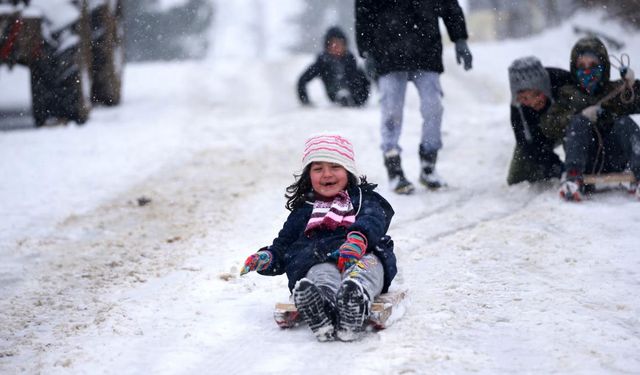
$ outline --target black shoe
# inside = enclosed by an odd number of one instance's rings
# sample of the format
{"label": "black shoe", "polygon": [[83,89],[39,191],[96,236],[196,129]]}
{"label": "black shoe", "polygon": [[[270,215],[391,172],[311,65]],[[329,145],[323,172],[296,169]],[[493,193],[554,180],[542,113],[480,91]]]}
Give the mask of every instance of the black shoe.
{"label": "black shoe", "polygon": [[334,328],[335,312],[330,303],[324,299],[319,288],[308,279],[304,278],[298,282],[293,293],[294,301],[296,307],[303,319],[311,329],[319,341],[330,341],[334,339]]}
{"label": "black shoe", "polygon": [[436,163],[437,159],[437,151],[426,152],[421,145],[420,147],[419,154],[420,158],[421,168],[420,176],[419,180],[421,184],[430,189],[438,189],[447,185],[445,181],[439,176],[435,170]]}
{"label": "black shoe", "polygon": [[395,150],[386,153],[384,157],[384,162],[388,173],[391,189],[398,194],[412,194],[415,190],[414,185],[405,178],[401,165],[401,159],[399,153]]}
{"label": "black shoe", "polygon": [[337,307],[338,313],[336,335],[342,341],[352,341],[358,339],[362,331],[364,331],[366,319],[368,319],[371,305],[369,296],[366,293],[360,283],[351,279],[344,281],[338,293],[337,302]]}
{"label": "black shoe", "polygon": [[403,176],[397,176],[397,177],[390,179],[390,185],[392,190],[396,193],[406,195],[412,194],[415,190],[414,185]]}
{"label": "black shoe", "polygon": [[425,170],[421,171],[419,180],[421,184],[428,188],[433,190],[441,188],[447,186],[446,182],[434,171],[430,173],[426,173]]}

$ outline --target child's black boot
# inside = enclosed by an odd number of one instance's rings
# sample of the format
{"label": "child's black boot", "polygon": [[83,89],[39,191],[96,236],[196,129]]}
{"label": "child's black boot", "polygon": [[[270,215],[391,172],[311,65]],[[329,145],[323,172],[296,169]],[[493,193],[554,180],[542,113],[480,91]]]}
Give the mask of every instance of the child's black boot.
{"label": "child's black boot", "polygon": [[303,319],[311,329],[319,341],[330,341],[334,339],[335,306],[328,298],[324,298],[320,289],[309,279],[303,278],[297,283],[293,292],[294,302],[297,309]]}
{"label": "child's black boot", "polygon": [[358,339],[365,327],[365,323],[368,319],[371,306],[370,299],[363,287],[357,280],[349,279],[343,282],[337,296],[337,307],[338,311],[336,335],[342,341],[352,341]]}
{"label": "child's black boot", "polygon": [[443,179],[439,176],[435,170],[436,163],[437,159],[437,151],[433,151],[429,152],[425,151],[421,145],[419,152],[421,167],[420,177],[419,180],[421,184],[430,189],[438,189],[446,185]]}
{"label": "child's black boot", "polygon": [[384,154],[384,163],[387,170],[391,189],[398,194],[409,194],[413,193],[415,189],[412,183],[407,180],[401,166],[401,160],[398,150],[392,150]]}

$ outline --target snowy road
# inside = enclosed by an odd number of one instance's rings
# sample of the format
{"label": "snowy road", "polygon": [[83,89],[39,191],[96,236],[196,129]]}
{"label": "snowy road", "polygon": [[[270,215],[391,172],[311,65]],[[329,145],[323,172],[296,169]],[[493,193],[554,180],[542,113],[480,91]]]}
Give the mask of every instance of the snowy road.
{"label": "snowy road", "polygon": [[[452,50],[446,50],[444,147],[439,168],[451,188],[437,193],[421,190],[409,197],[392,195],[386,186],[378,144],[378,105],[374,102],[362,110],[335,109],[324,102],[318,85],[311,88],[317,107],[301,109],[294,100],[294,76],[309,60],[308,56],[266,63],[198,63],[133,65],[127,71],[126,102],[118,109],[98,109],[88,126],[0,133],[4,200],[0,212],[13,220],[1,224],[0,255],[6,261],[0,271],[0,373],[154,373],[313,374],[336,373],[372,374],[479,373],[640,373],[640,253],[638,249],[640,204],[621,192],[605,193],[579,205],[559,202],[556,185],[507,187],[504,181],[513,142],[508,122],[506,72],[509,59],[495,57],[521,55],[552,38],[570,44],[572,36],[563,31],[513,46],[477,45],[474,50],[476,68],[468,74],[452,63]],[[405,315],[387,330],[369,334],[356,343],[318,343],[305,327],[281,331],[272,320],[272,306],[287,298],[285,277],[237,276],[243,258],[271,240],[286,218],[283,193],[297,167],[304,139],[313,132],[339,129],[354,141],[359,166],[397,210],[390,232],[396,243],[400,272],[392,287],[410,291]],[[416,181],[419,120],[414,89],[409,92],[402,142],[408,176]],[[150,197],[151,203],[140,207],[137,198]],[[17,160],[7,163],[9,155],[30,155]],[[546,60],[557,61],[552,50]]]}

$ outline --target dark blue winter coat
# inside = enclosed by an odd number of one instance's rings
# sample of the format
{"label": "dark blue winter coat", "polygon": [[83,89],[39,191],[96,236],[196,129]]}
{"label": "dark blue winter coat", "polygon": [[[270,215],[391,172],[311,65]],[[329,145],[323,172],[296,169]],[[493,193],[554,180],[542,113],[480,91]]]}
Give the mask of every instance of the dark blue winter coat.
{"label": "dark blue winter coat", "polygon": [[361,56],[367,55],[375,60],[376,74],[381,75],[396,71],[405,71],[424,70],[439,73],[443,72],[442,53],[442,43],[438,19],[442,19],[452,41],[464,40],[468,38],[464,16],[457,0],[356,0],[355,4],[356,30],[356,39],[358,50]]}
{"label": "dark blue winter coat", "polygon": [[372,190],[376,185],[362,185],[347,190],[357,213],[355,222],[348,228],[340,227],[333,231],[325,230],[316,230],[307,237],[304,232],[312,211],[313,203],[308,201],[301,207],[295,209],[291,212],[279,234],[268,248],[273,254],[272,262],[269,268],[258,272],[263,275],[279,275],[286,272],[289,281],[288,286],[291,292],[297,281],[305,277],[310,268],[317,264],[329,261],[336,261],[328,256],[345,242],[348,231],[360,231],[367,237],[368,241],[367,253],[373,253],[379,258],[383,266],[384,274],[383,293],[387,291],[397,271],[396,260],[393,250],[393,241],[386,234],[395,211],[382,196]]}

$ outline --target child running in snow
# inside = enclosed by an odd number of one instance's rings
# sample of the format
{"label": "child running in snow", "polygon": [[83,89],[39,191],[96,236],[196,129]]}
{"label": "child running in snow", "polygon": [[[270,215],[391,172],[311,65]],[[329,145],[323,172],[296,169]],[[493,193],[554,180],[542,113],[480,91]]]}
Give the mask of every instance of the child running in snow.
{"label": "child running in snow", "polygon": [[306,141],[302,162],[302,172],[287,189],[287,209],[291,211],[283,227],[271,245],[263,248],[246,259],[241,275],[252,271],[271,276],[286,273],[289,281],[288,286],[297,309],[319,341],[339,340],[350,341],[357,339],[365,327],[373,299],[380,294],[386,292],[397,271],[392,239],[386,234],[394,212],[389,203],[381,196],[373,191],[376,185],[368,183],[364,176],[358,178],[352,144],[346,139],[336,134],[325,134],[312,137]]}

